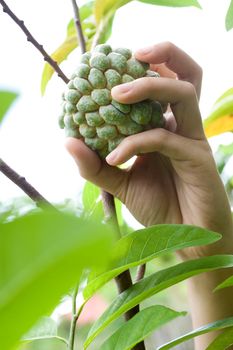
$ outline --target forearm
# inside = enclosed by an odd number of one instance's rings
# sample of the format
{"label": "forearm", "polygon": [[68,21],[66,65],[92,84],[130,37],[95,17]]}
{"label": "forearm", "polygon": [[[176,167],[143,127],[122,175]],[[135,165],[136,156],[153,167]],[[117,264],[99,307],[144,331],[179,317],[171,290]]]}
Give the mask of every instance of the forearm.
{"label": "forearm", "polygon": [[[194,329],[211,322],[228,317],[233,317],[233,288],[227,288],[214,292],[213,291],[215,287],[227,278],[233,275],[233,268],[228,269],[223,269],[201,274],[192,278],[188,282],[188,297],[190,305],[193,325]],[[195,341],[195,350],[204,350],[211,341],[217,336],[218,332],[212,332],[196,338]],[[233,347],[229,348],[233,350]]]}

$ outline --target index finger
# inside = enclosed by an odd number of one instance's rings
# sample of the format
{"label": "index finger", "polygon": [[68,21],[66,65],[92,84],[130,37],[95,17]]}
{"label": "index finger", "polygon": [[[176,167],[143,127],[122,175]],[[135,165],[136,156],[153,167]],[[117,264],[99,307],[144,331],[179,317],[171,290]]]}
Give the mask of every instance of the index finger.
{"label": "index finger", "polygon": [[182,50],[173,44],[169,42],[164,42],[145,48],[139,50],[135,53],[135,57],[140,60],[152,64],[159,64],[163,63],[171,70],[176,73],[178,78],[181,80],[187,81],[193,84],[196,90],[198,98],[200,98],[201,85],[202,79],[202,70],[200,66],[186,53]]}

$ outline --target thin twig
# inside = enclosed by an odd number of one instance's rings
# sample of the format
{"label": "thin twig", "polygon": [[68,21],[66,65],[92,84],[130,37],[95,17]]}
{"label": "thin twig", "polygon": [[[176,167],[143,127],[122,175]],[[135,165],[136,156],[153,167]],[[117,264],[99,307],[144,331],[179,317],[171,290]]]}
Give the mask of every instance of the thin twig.
{"label": "thin twig", "polygon": [[54,61],[50,55],[44,50],[43,45],[40,45],[38,42],[32,35],[26,26],[25,27],[24,21],[21,20],[17,17],[3,0],[0,0],[0,4],[1,4],[3,8],[3,12],[7,13],[12,19],[21,29],[25,34],[27,38],[27,41],[31,42],[43,56],[45,61],[47,61],[53,68],[57,73],[60,78],[67,84],[69,80],[63,72],[58,65],[56,61]]}
{"label": "thin twig", "polygon": [[[114,230],[117,238],[120,238],[121,236],[119,224],[117,218],[116,209],[113,195],[103,190],[101,190],[101,194],[103,202],[104,210],[107,221],[111,226]],[[131,277],[130,272],[131,271],[127,270],[115,277],[115,282],[116,282],[119,294],[123,292],[132,286],[132,281]],[[127,321],[137,314],[140,310],[139,309],[139,305],[136,305],[135,307],[127,311],[124,315],[125,320]],[[143,341],[133,347],[134,350],[145,350],[145,346]]]}
{"label": "thin twig", "polygon": [[42,209],[49,208],[47,209],[57,210],[54,206],[41,195],[32,185],[28,183],[24,177],[20,175],[16,172],[8,165],[1,159],[0,160],[0,171],[20,188],[36,203],[36,205]]}
{"label": "thin twig", "polygon": [[86,52],[86,45],[84,36],[81,23],[80,16],[79,8],[76,2],[76,0],[71,0],[72,2],[73,9],[74,15],[74,21],[77,33],[79,43],[81,51],[82,54]]}

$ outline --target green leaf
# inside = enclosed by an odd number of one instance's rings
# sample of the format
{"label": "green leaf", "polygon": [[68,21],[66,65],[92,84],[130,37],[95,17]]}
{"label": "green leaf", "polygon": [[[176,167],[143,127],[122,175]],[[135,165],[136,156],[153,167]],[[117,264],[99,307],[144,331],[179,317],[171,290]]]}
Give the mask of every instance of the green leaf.
{"label": "green leaf", "polygon": [[224,288],[231,287],[233,286],[233,276],[230,277],[225,280],[214,289],[214,291],[216,291]]}
{"label": "green leaf", "polygon": [[58,331],[57,323],[52,319],[49,317],[43,317],[43,318],[39,320],[39,321],[27,334],[23,336],[22,341],[30,342],[38,340],[51,339],[56,339],[63,342],[63,343],[68,344],[67,340],[61,337],[59,337],[57,333]]}
{"label": "green leaf", "polygon": [[4,116],[10,107],[17,97],[18,95],[17,93],[8,91],[1,90],[0,93],[0,124]]}
{"label": "green leaf", "polygon": [[186,7],[193,6],[199,8],[201,8],[201,6],[198,1],[194,0],[138,0],[141,2],[147,3],[155,5],[165,6],[176,7]]}
{"label": "green leaf", "polygon": [[82,200],[84,211],[84,215],[98,221],[102,221],[104,219],[104,215],[103,204],[101,198],[100,188],[91,183],[87,181],[84,187],[82,195]]}
{"label": "green leaf", "polygon": [[230,328],[226,330],[216,338],[214,340],[206,349],[207,350],[217,350],[222,349],[220,350],[228,349],[231,344],[232,346],[233,342],[233,328]]}
{"label": "green leaf", "polygon": [[[122,210],[123,209],[122,206],[122,202],[116,198],[114,198],[115,206],[117,215],[117,219],[119,226],[125,225],[124,224],[124,220]],[[123,234],[124,236],[124,233]]]}
{"label": "green leaf", "polygon": [[233,267],[233,255],[218,255],[187,261],[157,272],[152,275],[145,278],[128,289],[119,295],[101,316],[93,325],[89,332],[88,336],[83,347],[86,349],[99,333],[109,325],[113,321],[126,312],[144,300],[161,291],[173,285],[190,277],[204,272],[222,268]]}
{"label": "green leaf", "polygon": [[218,149],[224,156],[231,156],[233,153],[233,142],[227,145],[220,145]]}
{"label": "green leaf", "polygon": [[223,99],[228,96],[232,96],[233,94],[233,88],[231,88],[227,90],[216,100],[215,105],[218,101],[219,102]]}
{"label": "green leaf", "polygon": [[111,336],[101,345],[101,350],[130,350],[137,344],[143,340],[155,330],[177,317],[180,316],[184,316],[187,312],[177,312],[169,308],[160,305],[156,305],[144,309],[137,314],[125,324],[124,324]]}
{"label": "green leaf", "polygon": [[[51,312],[59,302],[61,297],[76,283],[83,269],[104,262],[110,250],[111,233],[107,226],[74,217],[69,215],[50,213],[45,212],[26,216],[6,224],[0,223],[0,330],[1,348],[5,350],[11,349],[15,344],[35,323],[42,316]],[[20,318],[16,328],[11,321]]]}
{"label": "green leaf", "polygon": [[100,188],[90,182],[87,181],[83,189],[82,196],[82,200],[83,206],[85,211],[92,211],[95,206],[97,202],[100,198]]}
{"label": "green leaf", "polygon": [[[52,58],[59,64],[66,59],[69,54],[77,47],[78,43],[76,34],[74,35],[66,38],[66,39],[51,55]],[[47,63],[45,63],[44,68],[42,73],[41,86],[41,94],[44,95],[47,85],[54,73],[54,69]]]}
{"label": "green leaf", "polygon": [[116,10],[121,7],[130,2],[132,0],[95,0],[95,3],[93,11],[97,25],[99,25],[102,20],[106,15],[110,13],[113,15],[114,15]]}
{"label": "green leaf", "polygon": [[[73,19],[68,24],[67,29],[67,33],[65,41],[51,54],[51,57],[59,64],[64,61],[73,50],[78,46],[78,42],[77,35]],[[80,7],[80,16],[82,23],[82,27],[86,41],[88,46],[90,38],[94,35],[96,28],[94,24],[87,20],[92,14],[93,9],[94,1],[91,1]],[[41,94],[44,95],[47,85],[54,73],[54,69],[47,63],[45,63],[42,74],[41,83]]]}
{"label": "green leaf", "polygon": [[231,0],[231,2],[229,6],[225,20],[225,26],[227,31],[231,30],[233,27],[233,0]]}
{"label": "green leaf", "polygon": [[112,260],[111,268],[106,271],[99,271],[91,274],[89,282],[83,292],[85,299],[89,298],[104,284],[122,272],[134,266],[140,265],[163,254],[192,246],[204,245],[212,243],[220,239],[221,235],[201,228],[187,225],[156,225],[131,233],[117,241],[111,254]]}
{"label": "green leaf", "polygon": [[[233,326],[233,317],[232,317],[221,320],[219,320],[215,322],[205,325],[186,334],[174,340],[159,347],[157,350],[167,350],[172,348],[177,345],[182,343],[188,340],[203,334],[209,333],[209,332],[218,330]],[[218,348],[218,350],[223,350],[223,348]]]}
{"label": "green leaf", "polygon": [[114,13],[109,16],[106,16],[103,20],[100,25],[100,27],[98,35],[98,44],[104,44],[109,38],[111,36],[113,23],[115,15],[115,13]]}
{"label": "green leaf", "polygon": [[204,126],[207,137],[210,137],[224,132],[231,131],[233,130],[233,89],[229,89],[231,90],[226,91],[217,101],[214,105],[212,111],[208,117],[204,121]]}

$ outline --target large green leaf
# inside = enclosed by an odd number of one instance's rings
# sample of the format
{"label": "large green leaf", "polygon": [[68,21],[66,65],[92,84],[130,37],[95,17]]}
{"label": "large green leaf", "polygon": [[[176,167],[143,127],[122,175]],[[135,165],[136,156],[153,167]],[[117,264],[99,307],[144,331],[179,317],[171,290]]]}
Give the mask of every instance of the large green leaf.
{"label": "large green leaf", "polygon": [[159,305],[155,305],[142,310],[131,319],[127,323],[122,325],[119,329],[102,344],[101,350],[128,350],[132,349],[135,345],[143,340],[155,330],[162,326],[168,322],[179,316],[184,316],[187,312],[177,312],[171,309],[164,306]]}
{"label": "large green leaf", "polygon": [[207,348],[206,350],[220,350],[228,349],[230,345],[233,345],[233,328],[231,327],[232,328],[227,329],[216,338],[214,340]]}
{"label": "large green leaf", "polygon": [[[111,233],[107,227],[98,223],[79,219],[69,215],[50,213],[39,213],[33,215],[29,215],[6,224],[0,223],[0,330],[1,348],[5,350],[11,349],[16,342],[30,329],[40,317],[53,310],[61,298],[76,282],[84,267],[89,267],[102,262],[106,259],[110,248]],[[20,317],[16,327],[12,322]]]}
{"label": "large green leaf", "polygon": [[225,26],[227,30],[228,31],[232,29],[233,27],[233,0],[231,0],[231,2],[228,9],[225,21]]}
{"label": "large green leaf", "polygon": [[219,256],[213,256],[187,261],[160,271],[159,271],[135,284],[124,292],[119,295],[101,316],[93,325],[89,332],[88,336],[85,343],[85,350],[96,336],[112,322],[124,313],[140,303],[141,302],[151,296],[171,286],[192,276],[208,271],[214,270],[220,268],[233,267],[233,255],[221,255]]}
{"label": "large green leaf", "polygon": [[17,93],[3,90],[1,90],[0,93],[0,124],[2,120],[7,111],[10,107],[17,97],[18,95]]}
{"label": "large green leaf", "polygon": [[201,6],[197,0],[138,0],[141,2],[147,3],[155,5],[165,6],[176,7],[186,7],[193,6],[199,8],[201,8]]}
{"label": "large green leaf", "polygon": [[[219,320],[215,322],[205,325],[186,334],[159,347],[157,350],[167,350],[172,348],[177,345],[200,335],[208,333],[213,331],[222,329],[233,326],[233,317],[232,317],[221,320]],[[218,348],[218,350],[222,350],[225,348]]]}
{"label": "large green leaf", "polygon": [[124,271],[134,266],[142,264],[159,256],[168,252],[174,251],[192,246],[205,245],[217,241],[221,236],[214,232],[208,231],[204,229],[187,225],[156,225],[129,234],[118,241],[115,246],[111,255],[112,263],[110,270],[94,273],[90,276],[89,282],[84,290],[84,297],[87,299],[91,297],[96,291],[99,288],[107,282]]}
{"label": "large green leaf", "polygon": [[215,292],[216,291],[224,288],[231,287],[233,286],[233,276],[231,276],[225,280],[215,288]]}
{"label": "large green leaf", "polygon": [[63,343],[68,344],[67,340],[63,338],[58,336],[58,328],[57,324],[54,320],[49,317],[43,317],[43,318],[39,320],[39,321],[27,334],[23,336],[22,340],[26,342],[30,342],[38,340],[51,339],[56,339],[63,342]]}
{"label": "large green leaf", "polygon": [[[68,24],[66,38],[62,44],[51,54],[51,57],[59,64],[64,61],[73,50],[78,46],[78,42],[76,30],[73,18]],[[89,40],[94,34],[96,30],[95,25],[87,19],[92,15],[94,1],[89,1],[89,2],[80,7],[80,18],[82,23],[82,27],[86,41],[88,46]],[[41,91],[42,95],[44,94],[48,83],[54,73],[54,69],[46,62],[42,73],[41,84]]]}

